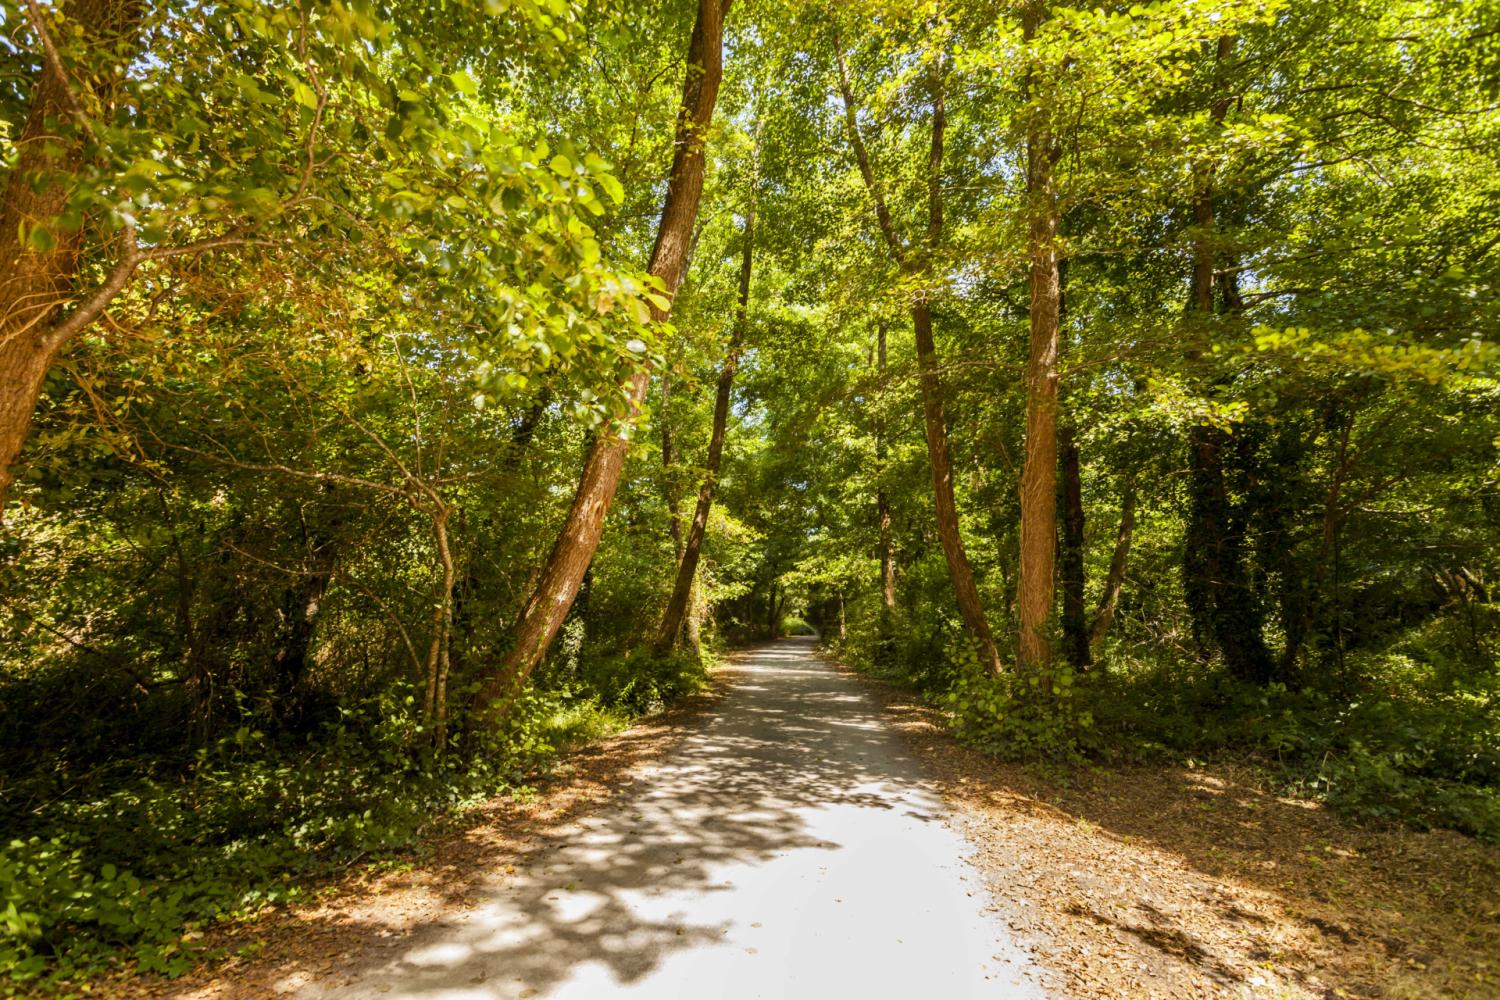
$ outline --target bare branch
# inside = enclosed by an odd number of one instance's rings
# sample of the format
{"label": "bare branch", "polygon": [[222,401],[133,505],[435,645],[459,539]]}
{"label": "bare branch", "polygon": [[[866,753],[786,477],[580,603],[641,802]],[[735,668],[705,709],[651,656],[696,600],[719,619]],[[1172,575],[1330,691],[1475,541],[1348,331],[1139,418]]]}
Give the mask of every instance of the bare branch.
{"label": "bare branch", "polygon": [[161,442],[167,447],[200,457],[219,464],[248,471],[273,472],[315,482],[334,483],[367,489],[394,496],[407,496],[409,492],[405,488],[352,476],[299,469],[278,463],[257,463],[245,462],[228,455],[218,455],[189,446]]}
{"label": "bare branch", "polygon": [[134,225],[127,222],[122,229],[122,251],[119,259],[103,283],[96,288],[93,293],[46,334],[44,344],[47,350],[55,352],[97,318],[126,286],[141,261]]}
{"label": "bare branch", "polygon": [[62,91],[64,99],[72,113],[82,119],[81,106],[71,87],[71,82],[61,59],[60,54],[47,30],[42,12],[37,0],[25,0],[29,20],[40,41],[46,66],[53,75]]}

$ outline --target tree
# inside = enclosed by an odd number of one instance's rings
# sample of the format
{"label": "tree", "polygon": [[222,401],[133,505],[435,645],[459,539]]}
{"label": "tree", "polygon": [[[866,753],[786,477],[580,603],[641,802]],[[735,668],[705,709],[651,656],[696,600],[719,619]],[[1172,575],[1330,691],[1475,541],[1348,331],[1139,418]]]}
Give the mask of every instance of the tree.
{"label": "tree", "polygon": [[[571,507],[539,579],[514,628],[512,648],[478,690],[479,704],[505,703],[514,697],[546,652],[566,616],[596,550],[623,469],[629,441],[619,417],[602,429],[589,451]],[[687,67],[667,191],[647,272],[659,281],[663,295],[653,300],[652,320],[664,324],[670,312],[671,301],[684,275],[704,180],[706,131],[710,126],[722,76],[723,24],[731,0],[699,0],[697,20],[687,49]],[[649,368],[642,364],[626,383],[624,419],[634,418],[649,385]]]}
{"label": "tree", "polygon": [[[1026,130],[1026,169],[1028,208],[1029,308],[1030,340],[1026,376],[1025,459],[1020,485],[1021,501],[1019,583],[1017,599],[1020,665],[1041,675],[1045,686],[1052,655],[1048,626],[1052,615],[1056,550],[1058,364],[1061,297],[1058,242],[1058,211],[1052,171],[1060,154],[1047,121],[1046,96],[1028,93],[1032,105]],[[1023,15],[1025,38],[1033,39],[1046,16],[1046,4],[1030,4]]]}
{"label": "tree", "polygon": [[[495,349],[492,370],[508,368],[517,341],[536,343],[535,327],[565,317],[601,334],[618,324],[594,308],[604,299],[630,317],[641,294],[632,275],[606,272],[589,227],[535,225],[544,217],[599,203],[588,180],[614,185],[604,162],[548,158],[546,147],[520,143],[495,112],[472,113],[480,82],[450,54],[457,47],[465,65],[510,69],[513,50],[550,54],[581,29],[574,10],[525,0],[495,16],[464,8],[441,40],[430,38],[427,8],[397,5],[380,18],[363,8],[290,6],[264,13],[227,5],[146,6],[121,0],[77,0],[50,18],[36,0],[27,0],[27,27],[39,56],[25,62],[26,111],[1,193],[0,372],[0,504],[5,497],[47,375],[61,351],[132,294],[148,294],[158,303],[190,280],[211,250],[309,260],[383,241],[411,274],[432,268],[469,276],[472,284],[446,308]],[[503,290],[562,286],[568,275],[553,273],[534,286],[538,273],[562,260],[579,262],[567,294],[529,299]],[[492,230],[505,251],[476,253],[475,234]],[[523,367],[535,369],[555,353],[545,341]],[[499,56],[483,52],[479,37],[498,43]]]}
{"label": "tree", "polygon": [[[919,367],[922,404],[938,530],[960,614],[978,650],[980,661],[987,669],[998,672],[1002,665],[962,540],[954,495],[953,472],[933,328],[929,287],[919,287],[911,293],[910,306]],[[931,257],[943,236],[942,168],[945,119],[942,49],[927,54],[928,93],[931,103],[931,134],[927,163],[927,223],[923,239],[908,244],[899,234],[859,129],[857,108],[840,39],[835,32],[834,43],[839,86],[844,106],[847,135],[881,232],[905,279],[928,286],[934,280]]]}
{"label": "tree", "polygon": [[[887,490],[883,482],[876,489],[876,511],[878,538],[878,555],[880,567],[879,584],[881,603],[880,642],[883,655],[889,659],[894,641],[894,619],[896,607],[896,571],[891,506]],[[887,432],[883,416],[877,414],[874,425],[876,469],[877,475],[884,475],[888,456]],[[887,367],[887,321],[882,317],[877,320],[877,334],[875,357],[877,374],[883,378]]]}
{"label": "tree", "polygon": [[672,592],[655,642],[655,649],[659,654],[668,652],[674,644],[687,614],[697,572],[700,553],[711,507],[714,487],[723,451],[732,385],[747,325],[753,261],[756,204],[759,182],[759,131],[758,126],[751,156],[749,189],[745,212],[736,310],[730,338],[716,386],[711,435],[693,517],[680,555]]}

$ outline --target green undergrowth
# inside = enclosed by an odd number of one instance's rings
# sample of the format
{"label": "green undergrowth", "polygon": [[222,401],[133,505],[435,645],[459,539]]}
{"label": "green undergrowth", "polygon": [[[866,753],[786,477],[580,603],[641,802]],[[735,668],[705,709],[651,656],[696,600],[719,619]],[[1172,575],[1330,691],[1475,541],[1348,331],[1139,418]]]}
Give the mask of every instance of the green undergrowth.
{"label": "green undergrowth", "polygon": [[915,690],[944,711],[955,734],[969,744],[1008,760],[1064,765],[1228,761],[1254,766],[1278,791],[1323,802],[1355,821],[1404,824],[1415,829],[1448,828],[1500,843],[1500,682],[1493,666],[1444,656],[1442,637],[1414,635],[1377,653],[1349,659],[1338,673],[1303,677],[1301,684],[1260,686],[1232,680],[1218,667],[1146,650],[1115,647],[1087,673],[1057,666],[1050,694],[1041,690],[1038,679],[1015,673],[987,676],[965,643],[932,637],[902,640],[883,650],[872,641],[846,643],[838,652],[855,668]]}
{"label": "green undergrowth", "polygon": [[[59,761],[7,780],[0,790],[4,850],[0,857],[0,993],[64,992],[68,983],[128,961],[140,971],[176,975],[213,956],[202,943],[211,924],[311,897],[320,882],[350,866],[411,855],[429,835],[493,796],[525,790],[561,751],[618,732],[635,718],[703,687],[707,668],[695,658],[597,657],[546,672],[511,712],[503,729],[481,736],[458,725],[440,752],[418,718],[419,693],[401,685],[338,706],[333,718],[303,736],[276,735],[249,719],[229,735],[190,753],[156,753],[86,769]],[[0,691],[0,709],[24,711],[24,691]]]}

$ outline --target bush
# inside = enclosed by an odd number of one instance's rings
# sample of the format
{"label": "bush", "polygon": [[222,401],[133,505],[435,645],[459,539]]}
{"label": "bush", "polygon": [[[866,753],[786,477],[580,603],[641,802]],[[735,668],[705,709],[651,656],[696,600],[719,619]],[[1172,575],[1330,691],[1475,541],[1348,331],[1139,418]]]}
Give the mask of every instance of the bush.
{"label": "bush", "polygon": [[1139,656],[1120,643],[1089,672],[1078,674],[1059,661],[1048,692],[1037,677],[1008,672],[995,676],[981,669],[972,647],[952,628],[900,635],[893,655],[881,661],[872,624],[863,620],[838,649],[857,668],[913,687],[947,710],[955,734],[972,745],[1006,759],[1063,763],[1173,761],[1222,757],[1257,766],[1280,790],[1320,800],[1356,820],[1451,828],[1491,841],[1500,841],[1500,684],[1493,667],[1455,658],[1450,637],[1417,630],[1400,637],[1384,652],[1351,657],[1343,674],[1298,687],[1275,683],[1262,687],[1233,680],[1218,665],[1173,657],[1156,647]]}
{"label": "bush", "polygon": [[0,971],[17,978],[88,969],[126,950],[145,970],[175,973],[187,967],[196,930],[213,919],[301,896],[297,880],[359,858],[408,846],[445,813],[504,788],[551,749],[539,734],[536,707],[527,702],[486,750],[471,757],[435,752],[412,712],[414,694],[398,687],[384,696],[345,707],[339,720],[299,746],[245,727],[199,751],[184,771],[152,770],[73,796],[44,799],[1,858],[0,883],[5,935],[0,948]]}
{"label": "bush", "polygon": [[1040,674],[1009,672],[996,675],[982,667],[976,649],[967,643],[956,648],[954,681],[942,699],[951,714],[956,732],[966,741],[1008,759],[1081,763],[1085,751],[1081,739],[1093,728],[1093,714],[1078,707],[1073,670],[1062,663],[1055,666],[1046,680]]}
{"label": "bush", "polygon": [[0,975],[16,980],[65,979],[129,957],[145,971],[178,974],[195,963],[202,931],[210,922],[305,896],[309,880],[352,862],[410,848],[442,820],[526,780],[557,749],[623,729],[629,719],[703,687],[707,668],[687,654],[660,658],[642,655],[584,660],[571,666],[577,676],[567,685],[527,689],[497,731],[455,732],[440,753],[417,715],[418,693],[403,684],[338,708],[335,719],[307,738],[272,736],[246,725],[191,756],[185,764],[169,757],[136,760],[133,773],[114,765],[100,773],[69,776],[70,791],[52,774],[41,772],[7,788],[7,801],[36,803],[30,810],[10,810],[0,862]]}
{"label": "bush", "polygon": [[1365,658],[1351,676],[1320,686],[1291,687],[1277,682],[1263,687],[1237,682],[1206,666],[1164,660],[1142,661],[1115,657],[1080,684],[1080,702],[1097,721],[1094,754],[1117,759],[1228,755],[1260,765],[1282,790],[1319,799],[1355,819],[1404,823],[1418,828],[1449,827],[1489,840],[1500,840],[1500,723],[1490,691],[1450,684],[1451,669],[1430,670],[1388,656]]}
{"label": "bush", "polygon": [[647,649],[642,649],[625,656],[606,656],[584,661],[578,666],[574,691],[584,697],[596,699],[602,705],[638,715],[660,711],[663,706],[679,698],[702,690],[708,680],[706,662],[690,652],[680,651],[659,657]]}

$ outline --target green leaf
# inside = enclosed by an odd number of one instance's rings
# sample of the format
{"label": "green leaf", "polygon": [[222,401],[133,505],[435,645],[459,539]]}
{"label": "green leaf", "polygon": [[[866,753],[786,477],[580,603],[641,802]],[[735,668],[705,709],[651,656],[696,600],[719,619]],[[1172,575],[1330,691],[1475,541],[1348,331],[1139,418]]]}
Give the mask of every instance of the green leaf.
{"label": "green leaf", "polygon": [[470,74],[462,70],[450,74],[450,79],[456,89],[461,93],[468,95],[478,94],[478,84]]}

